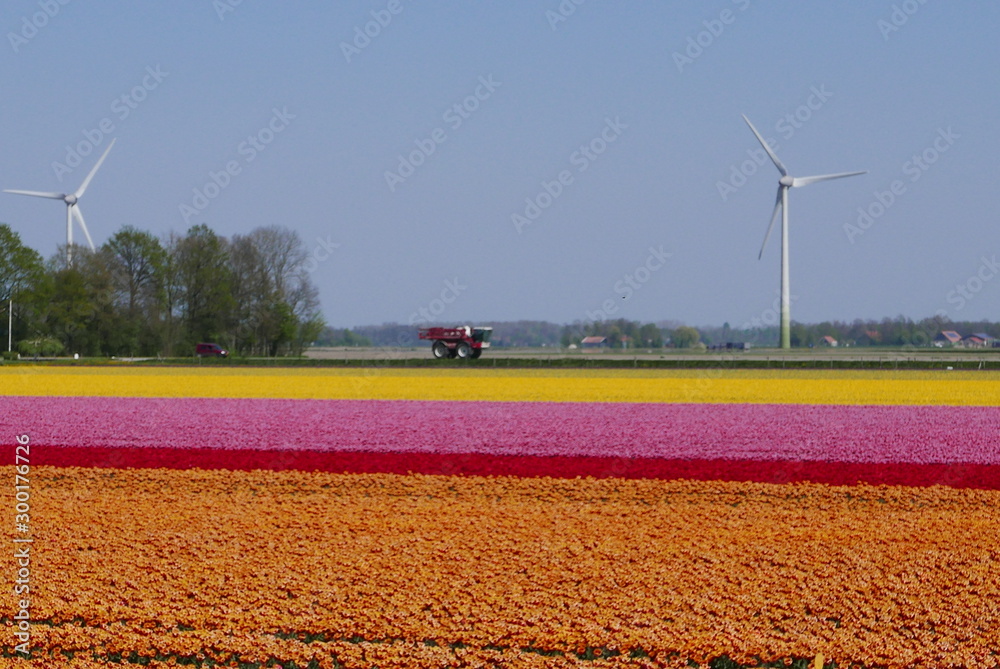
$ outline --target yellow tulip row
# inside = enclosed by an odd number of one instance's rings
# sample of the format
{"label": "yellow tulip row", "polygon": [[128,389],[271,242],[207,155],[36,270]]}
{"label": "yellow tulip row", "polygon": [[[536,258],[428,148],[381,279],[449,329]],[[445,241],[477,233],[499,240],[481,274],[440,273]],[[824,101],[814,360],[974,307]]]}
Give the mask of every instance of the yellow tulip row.
{"label": "yellow tulip row", "polygon": [[[38,467],[33,469],[31,618],[52,624],[34,626],[33,643],[38,657],[73,650],[78,658],[150,656],[163,667],[190,657],[307,663],[314,659],[322,667],[521,666],[686,666],[689,659],[703,666],[722,655],[746,664],[824,655],[840,667],[855,663],[893,667],[998,666],[990,630],[1000,629],[1000,585],[995,576],[999,492],[956,489],[604,479],[538,479],[233,471],[115,470]],[[0,553],[0,572],[15,573],[12,553]],[[0,598],[0,616],[12,617],[12,597]],[[1,491],[0,504],[13,505],[13,491]],[[0,475],[13,479],[12,467],[3,467]]]}
{"label": "yellow tulip row", "polygon": [[339,369],[177,368],[43,367],[0,368],[0,394],[30,396],[218,397],[245,398],[527,401],[769,403],[826,404],[962,405],[1000,406],[1000,373],[953,372],[803,371],[731,370],[541,370]]}

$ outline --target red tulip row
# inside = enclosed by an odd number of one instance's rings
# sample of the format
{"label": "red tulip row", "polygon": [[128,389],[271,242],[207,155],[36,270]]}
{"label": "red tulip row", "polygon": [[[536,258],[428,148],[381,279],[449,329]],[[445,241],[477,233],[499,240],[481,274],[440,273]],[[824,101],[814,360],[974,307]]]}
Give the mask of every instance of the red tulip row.
{"label": "red tulip row", "polygon": [[722,479],[770,482],[812,481],[838,484],[875,483],[1000,488],[1000,407],[942,406],[867,406],[704,404],[552,403],[341,400],[79,398],[67,397],[14,397],[5,399],[4,421],[12,435],[19,426],[32,426],[32,442],[44,446],[39,455],[47,464],[123,467],[274,469],[403,473],[407,472],[529,476]]}
{"label": "red tulip row", "polygon": [[1000,490],[1000,466],[972,464],[909,464],[772,461],[721,459],[610,458],[579,456],[501,456],[485,454],[379,453],[358,451],[268,450],[81,447],[40,448],[37,459],[40,464],[68,467],[203,469],[301,471],[408,474],[573,478],[577,477],[713,481],[717,480],[774,483],[814,482],[835,485],[852,485],[856,484],[922,486],[944,485],[949,487]]}

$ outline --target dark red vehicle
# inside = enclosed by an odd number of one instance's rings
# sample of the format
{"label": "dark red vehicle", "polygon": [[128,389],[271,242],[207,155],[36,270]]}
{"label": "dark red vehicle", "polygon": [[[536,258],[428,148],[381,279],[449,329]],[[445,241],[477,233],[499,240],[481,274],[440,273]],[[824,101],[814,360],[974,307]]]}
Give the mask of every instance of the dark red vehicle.
{"label": "dark red vehicle", "polygon": [[419,329],[418,333],[419,339],[432,340],[432,353],[437,358],[480,358],[483,349],[490,347],[489,341],[492,331],[492,327],[479,327],[461,326],[454,328],[433,327]]}
{"label": "dark red vehicle", "polygon": [[229,353],[227,350],[221,348],[218,344],[212,343],[198,343],[196,346],[196,357],[228,357]]}

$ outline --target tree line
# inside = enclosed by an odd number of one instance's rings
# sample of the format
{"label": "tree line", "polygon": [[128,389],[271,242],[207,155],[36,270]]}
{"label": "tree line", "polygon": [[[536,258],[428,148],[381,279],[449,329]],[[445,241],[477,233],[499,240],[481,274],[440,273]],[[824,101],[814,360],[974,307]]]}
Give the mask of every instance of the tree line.
{"label": "tree line", "polygon": [[[71,264],[64,245],[46,262],[37,251],[22,244],[20,236],[5,224],[0,224],[0,305],[5,311],[13,301],[11,339],[21,356],[73,354],[84,356],[191,356],[198,342],[215,342],[240,355],[297,355],[324,330],[317,290],[310,277],[309,254],[297,233],[281,226],[260,227],[225,239],[203,224],[193,226],[184,234],[171,233],[162,239],[131,226],[123,227],[95,251],[74,244]],[[8,335],[8,318],[3,318],[2,331]]]}
{"label": "tree line", "polygon": [[[733,343],[748,343],[755,347],[776,347],[779,340],[778,325],[734,328],[729,325],[693,327],[669,321],[653,323],[616,319],[604,321],[578,321],[571,324],[559,324],[546,321],[487,321],[474,324],[494,327],[491,345],[497,347],[542,347],[567,348],[580,345],[586,336],[605,337],[604,345],[612,349],[633,348],[645,349],[713,347]],[[820,346],[824,336],[831,336],[842,346],[899,347],[933,347],[935,338],[942,330],[954,330],[963,335],[982,333],[1000,339],[1000,324],[988,321],[955,321],[940,317],[927,318],[917,321],[901,316],[879,320],[829,321],[813,324],[793,322],[791,328],[791,342],[794,347]],[[428,343],[417,338],[417,327],[395,323],[343,329],[327,328],[316,341],[321,346],[417,347]],[[432,325],[454,326],[458,323],[437,323]]]}

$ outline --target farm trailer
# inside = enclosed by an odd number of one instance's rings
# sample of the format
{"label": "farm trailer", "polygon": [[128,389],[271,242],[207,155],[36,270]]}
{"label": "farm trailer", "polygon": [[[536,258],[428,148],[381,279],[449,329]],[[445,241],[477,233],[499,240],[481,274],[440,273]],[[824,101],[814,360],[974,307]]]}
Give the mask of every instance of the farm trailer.
{"label": "farm trailer", "polygon": [[492,331],[492,327],[479,327],[461,326],[454,328],[433,327],[419,329],[417,336],[421,339],[434,341],[431,348],[435,358],[459,358],[463,359],[480,357],[482,351],[490,346],[489,341]]}

